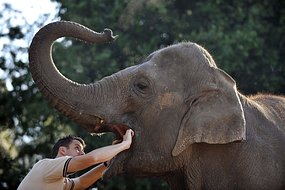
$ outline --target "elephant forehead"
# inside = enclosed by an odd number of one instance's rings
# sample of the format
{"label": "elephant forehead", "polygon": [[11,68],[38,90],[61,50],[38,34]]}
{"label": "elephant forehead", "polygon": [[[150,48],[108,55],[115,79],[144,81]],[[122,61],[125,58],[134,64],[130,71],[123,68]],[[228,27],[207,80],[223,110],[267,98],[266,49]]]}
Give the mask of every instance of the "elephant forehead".
{"label": "elephant forehead", "polygon": [[164,93],[158,96],[158,100],[160,108],[161,109],[169,107],[172,107],[174,105],[178,106],[180,101],[181,103],[182,98],[180,97],[182,96],[175,92],[168,92]]}

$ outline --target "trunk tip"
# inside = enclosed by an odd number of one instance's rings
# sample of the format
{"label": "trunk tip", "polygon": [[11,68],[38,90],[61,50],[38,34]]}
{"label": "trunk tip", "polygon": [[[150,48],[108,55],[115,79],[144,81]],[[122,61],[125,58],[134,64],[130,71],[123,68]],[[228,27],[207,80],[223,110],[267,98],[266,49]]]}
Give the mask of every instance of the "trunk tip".
{"label": "trunk tip", "polygon": [[116,35],[114,37],[113,32],[111,29],[105,28],[104,31],[104,35],[106,35],[109,39],[114,40],[115,40],[120,36]]}

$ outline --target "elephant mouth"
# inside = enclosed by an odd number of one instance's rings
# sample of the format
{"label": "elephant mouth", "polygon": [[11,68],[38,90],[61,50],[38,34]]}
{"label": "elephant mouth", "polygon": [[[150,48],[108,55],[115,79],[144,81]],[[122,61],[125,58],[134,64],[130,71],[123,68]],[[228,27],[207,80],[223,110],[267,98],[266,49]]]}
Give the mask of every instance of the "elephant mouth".
{"label": "elephant mouth", "polygon": [[103,124],[99,126],[98,124],[96,127],[96,133],[100,133],[113,132],[111,133],[115,134],[115,139],[112,143],[112,144],[116,144],[121,142],[123,141],[123,137],[127,130],[131,128],[126,125],[122,124]]}

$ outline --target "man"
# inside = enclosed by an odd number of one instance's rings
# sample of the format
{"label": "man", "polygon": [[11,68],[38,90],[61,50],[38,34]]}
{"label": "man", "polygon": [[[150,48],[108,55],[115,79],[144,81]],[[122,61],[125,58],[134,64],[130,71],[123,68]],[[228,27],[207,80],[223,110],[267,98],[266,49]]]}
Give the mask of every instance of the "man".
{"label": "man", "polygon": [[[58,140],[53,149],[53,159],[44,159],[37,162],[21,183],[18,188],[18,190],[39,190],[37,189],[46,190],[65,190],[86,189],[102,177],[103,172],[106,170],[107,166],[105,163],[122,151],[129,149],[132,142],[132,137],[135,133],[130,129],[126,131],[126,132],[121,143],[116,144],[96,149],[86,154],[84,152],[85,143],[81,138],[69,136]],[[99,165],[79,177],[71,179],[66,175],[85,169],[95,164],[99,164]]]}

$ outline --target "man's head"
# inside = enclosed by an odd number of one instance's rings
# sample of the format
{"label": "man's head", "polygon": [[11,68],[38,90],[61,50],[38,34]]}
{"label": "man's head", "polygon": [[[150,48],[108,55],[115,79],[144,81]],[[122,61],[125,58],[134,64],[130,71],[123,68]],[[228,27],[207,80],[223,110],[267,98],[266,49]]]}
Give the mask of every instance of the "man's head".
{"label": "man's head", "polygon": [[84,151],[84,147],[86,146],[84,141],[82,138],[78,137],[70,136],[70,135],[59,139],[55,144],[52,149],[52,158],[54,158],[62,156],[76,156],[85,154]]}

